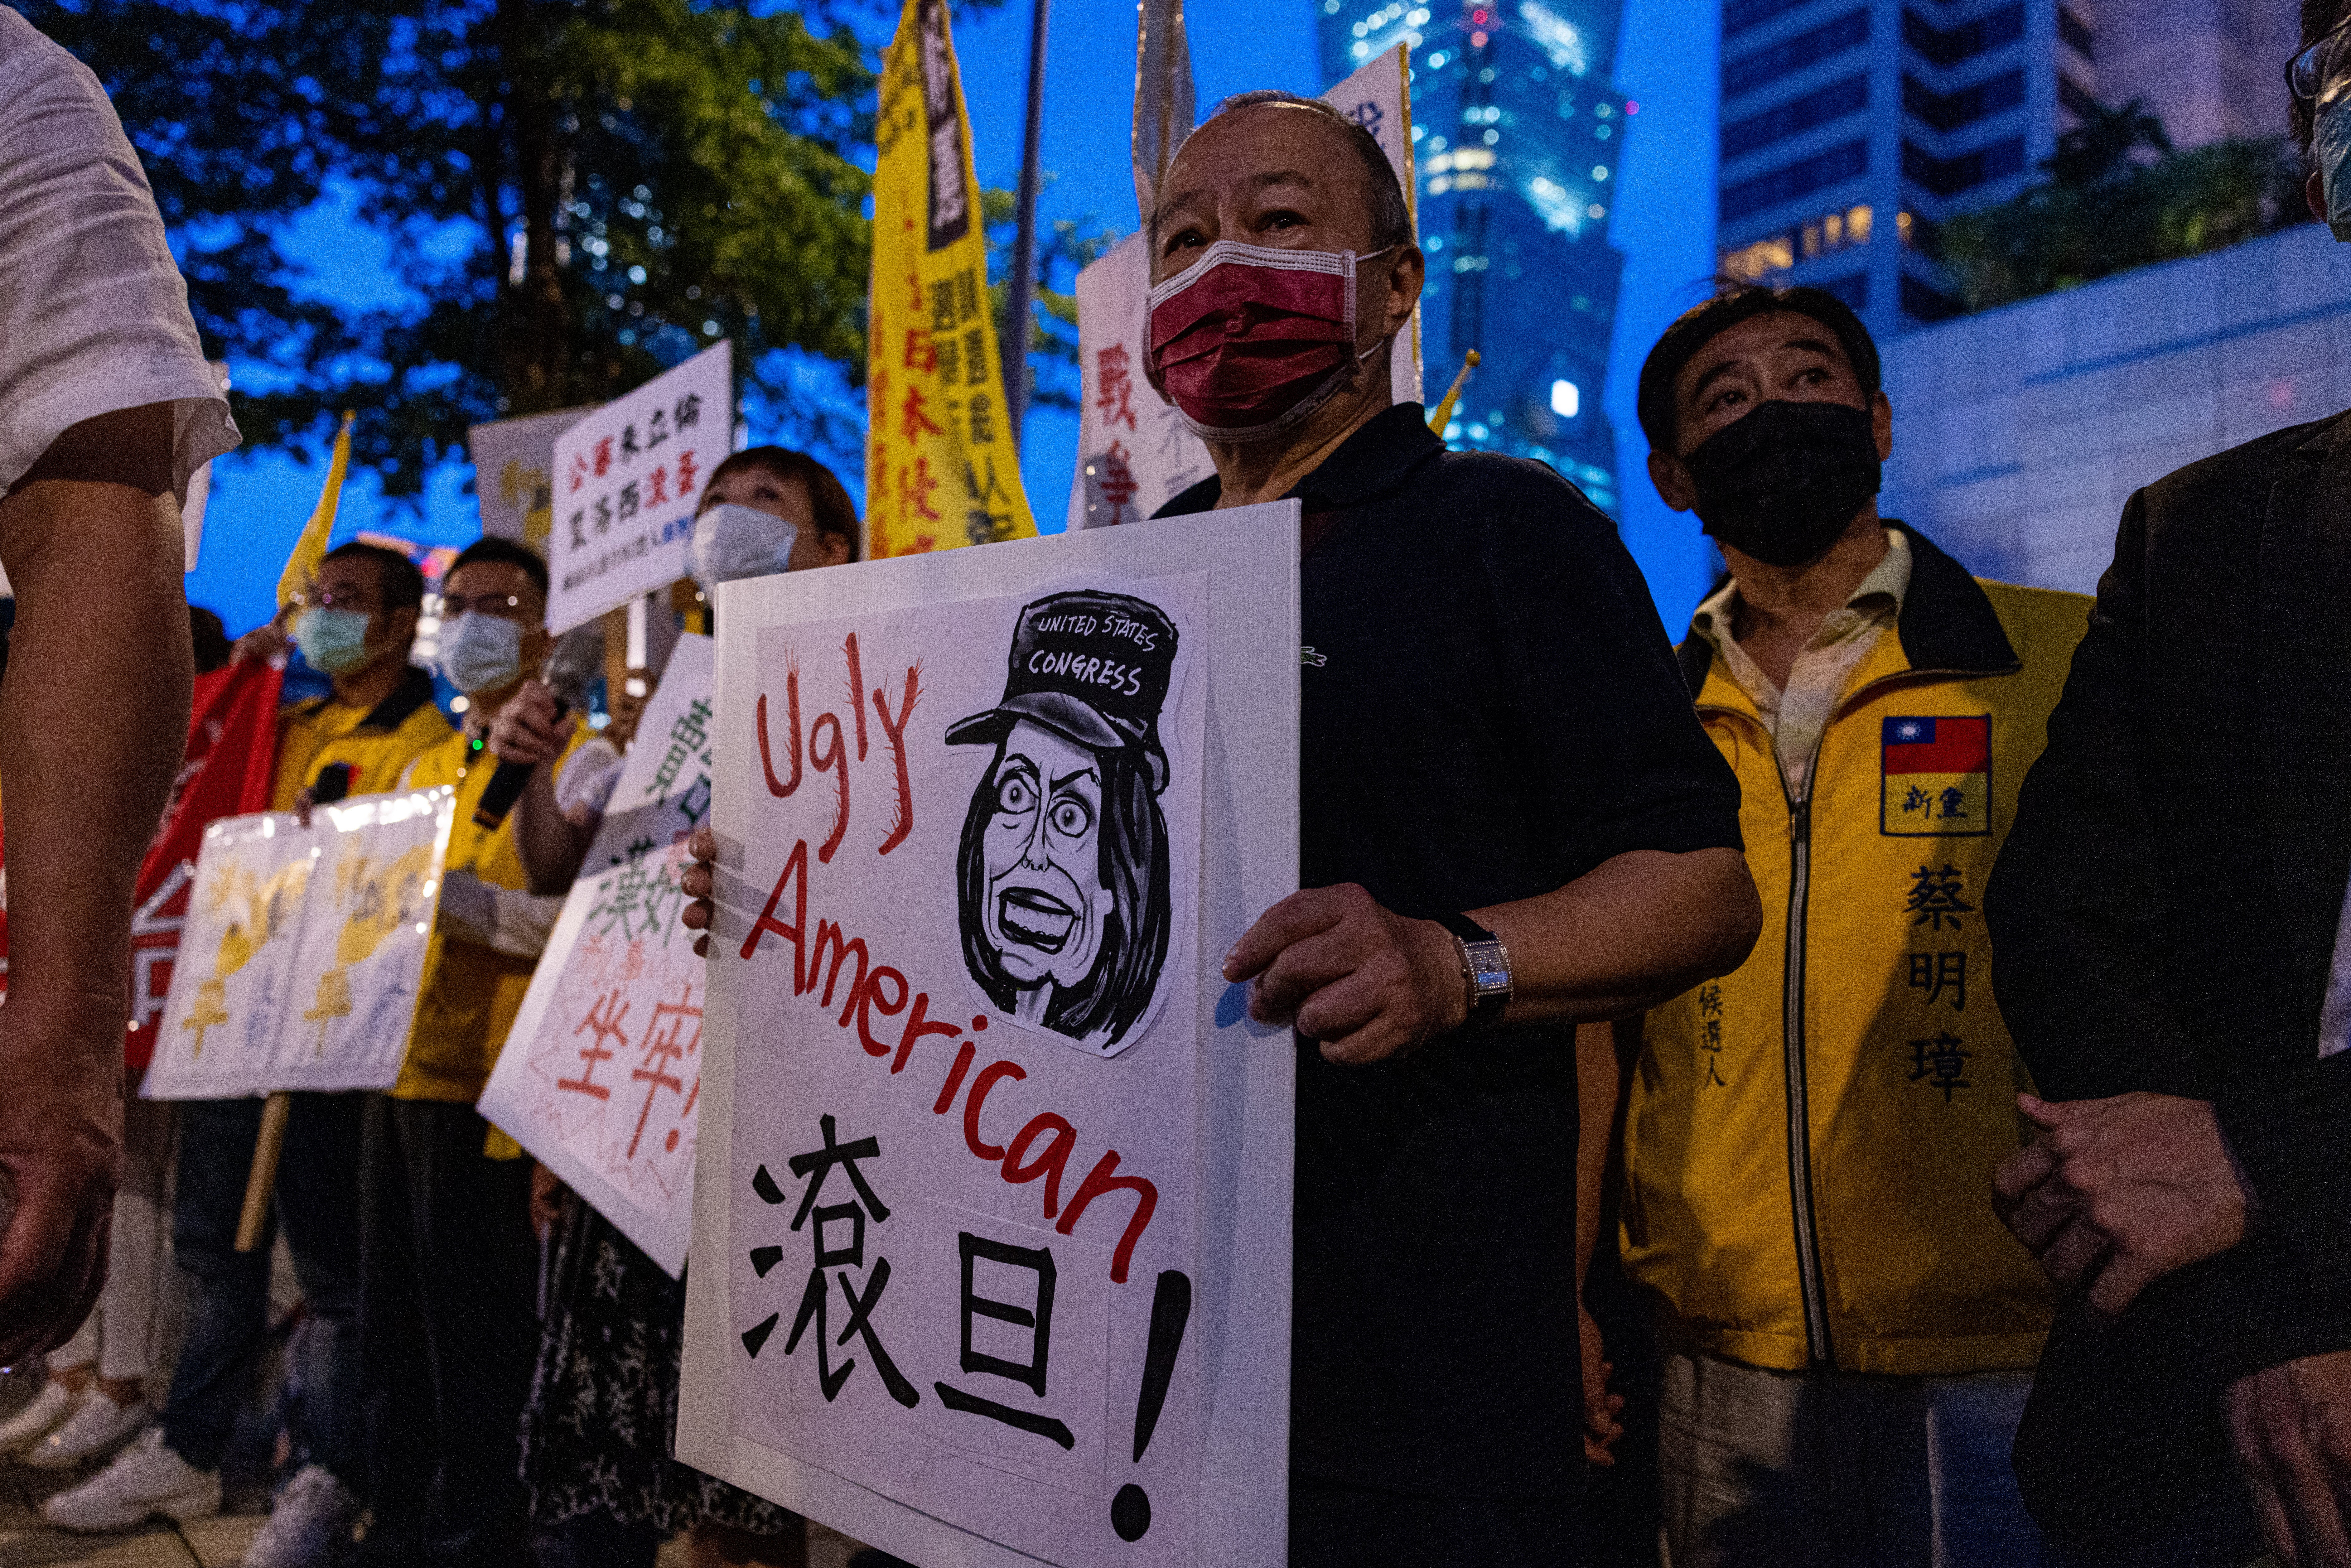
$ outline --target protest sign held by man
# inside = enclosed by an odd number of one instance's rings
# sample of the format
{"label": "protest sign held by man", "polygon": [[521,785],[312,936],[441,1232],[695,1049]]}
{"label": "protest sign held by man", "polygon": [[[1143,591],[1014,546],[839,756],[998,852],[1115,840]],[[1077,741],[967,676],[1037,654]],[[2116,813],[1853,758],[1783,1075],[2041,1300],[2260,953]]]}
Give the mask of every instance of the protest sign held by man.
{"label": "protest sign held by man", "polygon": [[[1169,170],[1154,222],[1153,377],[1207,444],[1218,474],[1170,504],[1168,516],[1296,496],[1304,503],[1301,892],[1266,912],[1224,959],[1226,978],[1250,983],[1253,1012],[1299,1031],[1290,1562],[1296,1565],[1425,1563],[1474,1541],[1487,1563],[1566,1563],[1581,1559],[1581,1408],[1572,1257],[1575,1113],[1573,1022],[1635,1010],[1736,965],[1752,941],[1759,912],[1738,848],[1735,781],[1696,725],[1646,592],[1608,520],[1549,468],[1490,455],[1447,454],[1417,405],[1391,406],[1389,356],[1418,295],[1424,267],[1394,169],[1366,132],[1324,105],[1279,93],[1232,99],[1193,135]],[[708,866],[688,872],[689,925],[708,926]]]}

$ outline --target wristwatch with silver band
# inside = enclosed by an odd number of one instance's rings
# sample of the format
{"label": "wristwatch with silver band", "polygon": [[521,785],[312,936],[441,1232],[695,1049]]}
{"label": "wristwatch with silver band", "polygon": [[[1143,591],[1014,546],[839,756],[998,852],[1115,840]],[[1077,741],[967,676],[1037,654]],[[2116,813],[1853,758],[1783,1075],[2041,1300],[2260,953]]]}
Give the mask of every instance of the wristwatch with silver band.
{"label": "wristwatch with silver band", "polygon": [[1482,1029],[1497,1022],[1513,995],[1513,978],[1510,956],[1506,946],[1497,935],[1459,914],[1437,917],[1453,936],[1468,997],[1468,1011],[1464,1030]]}

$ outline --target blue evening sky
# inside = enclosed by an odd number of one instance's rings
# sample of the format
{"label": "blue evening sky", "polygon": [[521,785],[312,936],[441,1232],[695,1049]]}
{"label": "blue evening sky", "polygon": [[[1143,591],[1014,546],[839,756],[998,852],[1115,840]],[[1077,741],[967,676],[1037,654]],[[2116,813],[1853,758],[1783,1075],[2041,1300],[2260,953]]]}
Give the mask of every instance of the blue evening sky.
{"label": "blue evening sky", "polygon": [[[1628,127],[1611,236],[1627,258],[1605,404],[1618,434],[1625,538],[1647,576],[1669,630],[1677,634],[1704,588],[1708,553],[1692,518],[1666,510],[1642,470],[1646,449],[1634,416],[1634,384],[1641,356],[1671,318],[1701,297],[1714,261],[1713,159],[1718,0],[1625,0],[1616,83],[1641,109]],[[1042,199],[1042,219],[1072,218],[1124,234],[1137,224],[1128,155],[1135,11],[1131,0],[1060,0],[1051,17],[1042,163],[1054,176]],[[187,579],[190,600],[219,610],[235,633],[266,617],[280,567],[315,499],[322,468],[273,454],[220,464],[198,569]],[[1318,92],[1311,0],[1191,0],[1186,8],[1201,110],[1226,94],[1263,86]],[[982,182],[1012,189],[1019,171],[1029,9],[1027,0],[1009,0],[988,16],[958,25],[956,36]],[[318,292],[359,306],[392,304],[402,297],[382,244],[330,204],[297,226],[290,248],[311,267]],[[479,531],[465,467],[437,475],[423,516],[385,507],[369,476],[356,475],[344,497],[337,537],[373,528],[434,543],[463,544]],[[1040,528],[1061,528],[1076,447],[1076,415],[1041,409],[1030,413],[1022,464]],[[1441,390],[1457,367],[1428,365],[1426,382]],[[860,492],[862,475],[842,476]]]}

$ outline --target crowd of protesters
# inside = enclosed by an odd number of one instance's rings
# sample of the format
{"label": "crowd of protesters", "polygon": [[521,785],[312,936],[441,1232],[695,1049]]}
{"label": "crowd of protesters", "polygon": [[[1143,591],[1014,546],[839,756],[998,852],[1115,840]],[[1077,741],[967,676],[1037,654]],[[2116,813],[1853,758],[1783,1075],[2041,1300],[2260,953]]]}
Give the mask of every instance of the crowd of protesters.
{"label": "crowd of protesters", "polygon": [[[1447,449],[1387,372],[1424,280],[1403,189],[1369,134],[1320,102],[1269,91],[1228,99],[1178,151],[1152,217],[1151,377],[1216,463],[1161,516],[1301,500],[1301,892],[1259,915],[1222,963],[1298,1051],[1289,1562],[1298,1564],[1951,1565],[2351,1568],[2351,732],[2326,614],[2351,576],[2351,416],[2281,432],[2182,469],[2133,497],[2096,598],[1988,582],[1876,504],[1898,423],[1861,319],[1819,289],[1729,287],[1673,323],[1641,368],[1637,408],[1657,492],[1710,535],[1727,569],[1676,650],[1611,522],[1544,465]],[[209,1516],[264,1362],[282,1367],[273,1500],[246,1563],[645,1565],[679,1537],[696,1562],[804,1563],[803,1521],[674,1458],[684,1288],[475,1109],[615,783],[640,698],[567,713],[546,684],[548,568],[528,544],[482,538],[430,583],[400,550],[342,544],[270,621],[235,641],[181,598],[178,509],[194,468],[236,444],[138,163],[90,74],[0,6],[0,559],[17,597],[0,702],[9,974],[0,1037],[0,1364],[43,1366],[0,1427],[9,1461],[71,1476],[41,1513],[78,1533]],[[266,1248],[235,1245],[260,1103],[147,1103],[121,1082],[131,880],[173,776],[193,669],[298,661],[324,685],[277,713],[266,796],[280,810],[388,789],[452,785],[458,801],[418,1009],[391,1090],[292,1095],[271,1207],[301,1308],[288,1316]],[[805,454],[754,445],[711,473],[690,544],[698,583],[854,562],[859,519],[839,479]],[[2293,79],[2316,212],[2347,214],[2351,41],[2331,0],[2309,0]],[[532,770],[513,813],[486,827],[472,812],[499,762]],[[707,928],[714,843],[695,838],[684,924]],[[457,723],[414,655],[428,612]]]}

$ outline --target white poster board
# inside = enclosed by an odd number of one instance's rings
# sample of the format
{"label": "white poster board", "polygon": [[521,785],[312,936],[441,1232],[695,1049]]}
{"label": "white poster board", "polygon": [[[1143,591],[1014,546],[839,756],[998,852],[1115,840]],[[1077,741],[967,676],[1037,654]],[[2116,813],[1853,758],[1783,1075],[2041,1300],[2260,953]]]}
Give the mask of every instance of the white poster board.
{"label": "white poster board", "polygon": [[553,452],[553,501],[548,549],[550,587],[547,622],[550,632],[560,632],[687,575],[687,543],[696,501],[712,468],[732,451],[734,424],[730,342],[724,340],[580,419],[556,438]]}
{"label": "white poster board", "polygon": [[1298,505],[1290,503],[726,585],[721,591],[716,800],[718,915],[712,946],[678,1457],[927,1568],[954,1564],[1278,1563],[1285,1551],[1293,1053],[1287,1033],[1255,1027],[1217,965],[1257,914],[1297,887]]}
{"label": "white poster board", "polygon": [[261,813],[219,820],[207,828],[143,1096],[160,1100],[232,1098],[286,1090],[386,1089],[397,1080],[415,1010],[454,810],[455,790],[439,789],[362,797],[317,809],[307,830],[292,813]]}
{"label": "white poster board", "polygon": [[477,1108],[674,1277],[683,1271],[691,1234],[692,1186],[701,1083],[705,965],[678,919],[684,838],[708,815],[712,778],[713,649],[710,638],[681,636],[644,715],[598,837],[571,890]]}
{"label": "white poster board", "polygon": [[483,535],[519,539],[546,554],[553,492],[554,444],[559,435],[595,410],[590,405],[475,424],[467,431],[467,453],[475,471],[475,486]]}
{"label": "white poster board", "polygon": [[[1171,498],[1213,472],[1205,446],[1188,432],[1145,379],[1145,340],[1150,260],[1146,214],[1144,231],[1129,235],[1080,272],[1076,281],[1081,380],[1081,434],[1067,518],[1070,531],[1113,526],[1151,517]],[[1370,131],[1387,154],[1416,217],[1405,47],[1399,45],[1372,59],[1324,95],[1324,99]],[[1398,402],[1421,399],[1418,308],[1392,357],[1392,394]]]}

